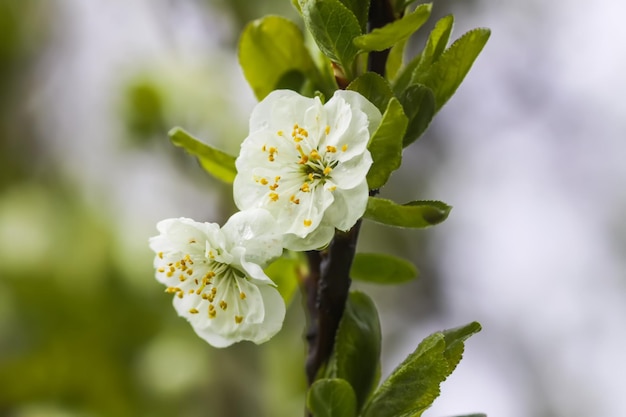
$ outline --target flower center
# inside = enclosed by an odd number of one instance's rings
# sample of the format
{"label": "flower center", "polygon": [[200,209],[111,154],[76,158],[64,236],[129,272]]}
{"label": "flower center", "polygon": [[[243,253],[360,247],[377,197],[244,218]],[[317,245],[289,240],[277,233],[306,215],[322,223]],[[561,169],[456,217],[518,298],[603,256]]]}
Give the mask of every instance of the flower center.
{"label": "flower center", "polygon": [[[247,279],[243,273],[231,265],[214,260],[215,256],[212,250],[208,250],[206,256],[194,261],[189,254],[184,255],[181,259],[167,263],[166,265],[158,268],[156,273],[163,274],[168,280],[177,281],[175,285],[167,286],[166,293],[175,294],[178,298],[191,297],[196,297],[195,307],[188,309],[189,314],[200,314],[201,310],[205,310],[209,319],[213,319],[219,314],[229,313],[234,316],[234,320],[236,324],[242,323],[245,315],[242,303],[246,298],[246,294],[241,288],[239,281]],[[157,255],[162,259],[163,253]]]}
{"label": "flower center", "polygon": [[[345,143],[340,149],[332,145],[322,145],[331,131],[331,127],[327,125],[318,137],[312,137],[307,129],[295,123],[289,136],[279,129],[276,133],[280,140],[288,140],[293,146],[294,152],[284,148],[279,149],[273,146],[263,145],[261,149],[267,157],[269,162],[278,163],[285,172],[283,176],[276,176],[272,179],[265,177],[255,177],[254,181],[269,188],[267,195],[270,203],[279,201],[283,195],[288,196],[289,204],[298,205],[303,194],[312,192],[316,187],[330,183],[326,189],[332,192],[337,188],[332,183],[332,172],[340,164],[337,158],[338,152],[345,152],[348,147]],[[304,227],[310,227],[313,222],[309,219],[304,219]],[[288,155],[282,155],[286,150]],[[281,187],[281,183],[286,185]]]}

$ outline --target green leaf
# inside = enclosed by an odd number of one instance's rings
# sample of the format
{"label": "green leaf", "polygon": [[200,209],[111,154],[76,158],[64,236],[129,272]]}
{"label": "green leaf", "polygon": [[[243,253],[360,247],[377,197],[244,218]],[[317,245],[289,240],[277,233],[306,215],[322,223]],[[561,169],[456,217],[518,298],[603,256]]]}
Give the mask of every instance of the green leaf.
{"label": "green leaf", "polygon": [[435,96],[436,112],[442,107],[455,92],[469,71],[473,63],[485,45],[490,35],[490,29],[479,28],[468,32],[456,41],[446,50],[442,54],[437,61],[422,73],[414,73],[412,83],[417,83],[422,84],[430,88],[433,92]]}
{"label": "green leaf", "polygon": [[298,286],[301,263],[299,259],[286,257],[283,256],[275,261],[265,268],[264,272],[277,286],[279,292],[287,305],[289,305]]}
{"label": "green leaf", "polygon": [[307,395],[307,407],[312,413],[314,417],[356,417],[357,413],[355,395],[353,389],[346,380],[338,379],[321,379],[314,382],[310,388]]}
{"label": "green leaf", "polygon": [[377,28],[366,34],[359,36],[354,39],[354,43],[356,47],[365,52],[374,51],[381,51],[390,48],[397,43],[405,40],[422,26],[428,20],[432,8],[432,4],[421,4],[416,8],[414,12],[407,14],[402,18],[386,25],[381,28]]}
{"label": "green leaf", "polygon": [[447,15],[438,21],[431,32],[424,48],[420,55],[420,59],[419,64],[414,71],[414,73],[418,74],[438,60],[442,53],[444,52],[451,34],[454,21],[453,15]]}
{"label": "green leaf", "polygon": [[398,284],[410,281],[416,278],[418,274],[416,267],[410,262],[390,255],[375,253],[357,253],[354,259],[350,272],[351,278],[361,281],[379,284]]}
{"label": "green leaf", "polygon": [[377,189],[383,186],[388,180],[392,172],[400,167],[402,159],[403,139],[407,126],[408,122],[401,105],[396,98],[392,98],[389,103],[379,126],[372,136],[370,143],[368,147],[373,159],[373,162],[367,175],[367,182],[370,189]]}
{"label": "green leaf", "polygon": [[404,12],[406,8],[407,7],[411,4],[415,2],[417,0],[397,0],[394,5],[394,11],[398,14]]}
{"label": "green leaf", "polygon": [[172,142],[176,146],[184,148],[187,152],[197,157],[202,167],[209,173],[215,177],[227,183],[232,183],[237,173],[235,166],[235,157],[208,145],[200,141],[178,126],[169,131],[169,135]]}
{"label": "green leaf", "polygon": [[400,96],[399,99],[409,120],[405,135],[403,139],[403,146],[405,147],[409,145],[419,138],[428,127],[435,114],[435,98],[433,92],[427,87],[420,84],[413,84],[406,88]]}
{"label": "green leaf", "polygon": [[474,322],[464,326],[442,332],[434,333],[422,341],[415,351],[406,358],[379,387],[365,407],[361,417],[418,417],[430,406],[440,393],[439,386],[453,371],[461,357],[465,339],[481,330],[480,323]]}
{"label": "green leaf", "polygon": [[370,0],[340,0],[356,17],[360,25],[361,31],[365,32],[367,25],[368,19],[368,15],[370,4]]}
{"label": "green leaf", "polygon": [[378,382],[380,374],[381,330],[377,311],[373,301],[363,293],[354,291],[350,294],[337,332],[333,355],[329,363],[330,376],[344,379],[350,383],[356,396],[357,410],[362,406]]}
{"label": "green leaf", "polygon": [[360,25],[355,15],[338,0],[301,0],[300,4],[304,21],[307,28],[312,35],[317,45],[324,54],[335,63],[339,64],[348,80],[353,79],[353,63],[359,49],[353,44],[353,39],[361,34]]}
{"label": "green leaf", "polygon": [[389,100],[393,97],[393,93],[388,82],[381,76],[372,72],[367,72],[358,77],[347,86],[347,89],[358,92],[371,102],[383,113],[388,105]]}
{"label": "green leaf", "polygon": [[391,226],[410,228],[422,228],[438,224],[442,222],[448,217],[451,207],[440,201],[414,201],[401,205],[394,203],[393,201],[376,197],[369,197],[368,203],[364,217],[377,222]]}
{"label": "green leaf", "polygon": [[385,74],[388,80],[394,80],[403,64],[404,60],[404,55],[406,44],[408,39],[397,43],[390,49],[386,64],[385,70]]}
{"label": "green leaf", "polygon": [[[292,88],[297,87],[302,84],[303,79],[314,70],[314,63],[304,43],[304,39],[301,31],[294,23],[282,17],[276,16],[268,16],[250,23],[244,28],[239,43],[239,61],[246,79],[252,88],[257,99],[261,100],[278,86],[279,82],[285,83],[286,74],[291,74],[291,84],[286,85]],[[299,85],[293,83],[294,77],[300,77]]]}

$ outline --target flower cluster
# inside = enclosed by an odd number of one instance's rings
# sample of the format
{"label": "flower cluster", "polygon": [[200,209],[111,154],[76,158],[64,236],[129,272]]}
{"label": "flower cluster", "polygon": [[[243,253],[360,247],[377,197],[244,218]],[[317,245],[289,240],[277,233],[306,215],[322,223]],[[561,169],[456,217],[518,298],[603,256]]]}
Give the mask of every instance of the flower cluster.
{"label": "flower cluster", "polygon": [[368,196],[366,175],[373,161],[367,148],[370,137],[380,122],[381,115],[377,108],[358,93],[340,90],[324,105],[319,98],[307,98],[288,90],[278,90],[271,93],[253,109],[248,137],[242,142],[240,154],[236,161],[237,175],[234,182],[234,200],[240,211],[232,216],[222,228],[213,223],[200,223],[184,218],[163,220],[156,226],[160,234],[150,239],[150,247],[155,253],[156,279],[167,286],[166,291],[174,295],[174,306],[179,315],[186,318],[199,336],[216,347],[224,347],[242,340],[264,343],[281,329],[285,313],[285,305],[273,282],[263,273],[263,268],[280,255],[284,248],[291,250],[313,250],[326,246],[334,236],[335,229],[349,230],[364,213]]}

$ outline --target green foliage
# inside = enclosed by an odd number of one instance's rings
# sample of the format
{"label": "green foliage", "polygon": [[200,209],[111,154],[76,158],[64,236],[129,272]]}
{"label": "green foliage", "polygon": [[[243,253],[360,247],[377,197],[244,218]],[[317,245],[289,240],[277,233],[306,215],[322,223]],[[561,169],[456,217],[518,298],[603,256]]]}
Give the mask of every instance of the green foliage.
{"label": "green foliage", "polygon": [[359,36],[354,39],[354,44],[362,51],[381,51],[390,48],[397,43],[404,41],[425,23],[430,15],[432,4],[422,4],[417,7],[415,11],[406,15],[402,18],[386,25],[384,27],[375,29],[369,33]]}
{"label": "green foliage", "polygon": [[183,129],[178,126],[170,130],[169,135],[174,145],[181,147],[191,154],[197,157],[202,167],[209,173],[215,177],[227,183],[233,183],[236,174],[235,161],[235,157],[227,154],[202,142],[195,138]]}
{"label": "green foliage", "polygon": [[269,265],[264,271],[267,276],[276,284],[279,292],[287,305],[289,305],[298,286],[301,263],[298,258],[281,257]]}
{"label": "green foliage", "polygon": [[312,77],[315,69],[313,61],[304,44],[304,39],[301,31],[294,23],[282,17],[276,16],[268,16],[249,23],[244,29],[239,42],[239,61],[246,79],[252,88],[257,99],[261,100],[274,89],[288,87],[299,92],[306,76]]}
{"label": "green foliage", "polygon": [[307,394],[307,407],[312,413],[314,417],[356,417],[357,413],[355,394],[351,386],[347,381],[337,378],[331,379],[321,379],[316,381],[310,388]]}
{"label": "green foliage", "polygon": [[395,44],[389,51],[385,69],[385,74],[388,80],[393,81],[396,77],[399,71],[403,64],[406,44],[408,39],[406,39]]}
{"label": "green foliage", "polygon": [[435,114],[435,98],[433,92],[426,86],[419,84],[413,84],[405,89],[400,96],[400,101],[409,120],[403,140],[403,146],[405,147],[409,145],[419,138],[429,125]]}
{"label": "green foliage", "polygon": [[386,110],[383,115],[381,123],[373,135],[368,148],[371,153],[373,159],[373,163],[367,175],[367,181],[370,189],[377,189],[383,186],[388,180],[392,172],[400,167],[402,158],[403,140],[404,134],[407,128],[408,120],[400,104],[397,99],[392,98],[389,102]]}
{"label": "green foliage", "polygon": [[353,39],[361,34],[361,28],[356,16],[338,0],[300,0],[300,6],[305,24],[321,51],[332,61],[340,66],[348,80],[352,80],[354,72],[353,67],[354,60],[358,52],[358,48],[353,43]]}
{"label": "green foliage", "polygon": [[413,201],[401,205],[397,204],[390,200],[374,197],[369,197],[367,208],[364,217],[377,222],[391,226],[410,228],[422,228],[438,224],[442,222],[448,217],[451,207],[440,201]]}
{"label": "green foliage", "polygon": [[431,65],[426,69],[419,65],[413,76],[412,83],[416,83],[423,84],[428,87],[433,91],[435,98],[436,110],[440,109],[454,93],[470,69],[473,63],[485,45],[490,35],[490,30],[481,28],[477,28],[468,32],[456,41]]}
{"label": "green foliage", "polygon": [[424,48],[418,58],[419,63],[414,72],[419,73],[424,69],[427,68],[437,61],[441,55],[445,50],[451,34],[454,22],[454,17],[451,15],[447,15],[438,21],[431,32]]}
{"label": "green foliage", "polygon": [[406,358],[392,373],[389,377],[377,390],[365,406],[362,417],[419,417],[433,402],[439,394],[439,386],[453,371],[460,360],[464,349],[464,342],[467,338],[481,330],[481,325],[475,321],[465,326],[433,334],[422,341],[415,351]]}
{"label": "green foliage", "polygon": [[400,284],[415,279],[419,273],[416,268],[411,262],[390,255],[375,253],[357,253],[354,259],[350,272],[351,278],[360,281],[381,284]]}
{"label": "green foliage", "polygon": [[357,78],[348,85],[347,90],[355,91],[361,94],[371,102],[382,112],[384,112],[388,104],[389,100],[393,97],[393,93],[389,84],[382,76],[372,72],[367,72]]}
{"label": "green foliage", "polygon": [[337,332],[333,356],[327,369],[330,378],[341,378],[349,382],[353,389],[356,396],[357,409],[361,408],[379,380],[380,375],[381,330],[377,311],[373,302],[366,294],[359,292],[351,292],[347,301],[344,313]]}
{"label": "green foliage", "polygon": [[362,32],[365,32],[367,27],[368,15],[370,4],[370,0],[340,0],[356,17],[360,25]]}

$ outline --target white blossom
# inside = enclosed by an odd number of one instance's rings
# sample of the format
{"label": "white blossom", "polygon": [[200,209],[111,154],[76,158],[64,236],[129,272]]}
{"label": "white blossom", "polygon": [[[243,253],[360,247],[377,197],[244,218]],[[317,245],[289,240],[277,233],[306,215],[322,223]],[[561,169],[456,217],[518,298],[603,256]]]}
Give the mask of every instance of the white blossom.
{"label": "white blossom", "polygon": [[382,113],[359,93],[339,90],[324,105],[318,97],[308,98],[288,90],[275,90],[255,107],[251,116],[249,134],[242,144],[240,154],[236,161],[237,175],[234,182],[234,197],[236,205],[242,210],[261,207],[267,209],[276,218],[278,227],[285,235],[284,247],[294,250],[307,250],[320,248],[328,244],[334,235],[335,229],[349,230],[364,213],[368,197],[366,175],[373,161],[367,147],[372,134],[380,122]]}
{"label": "white blossom", "polygon": [[200,223],[187,218],[167,219],[158,223],[157,228],[160,234],[150,239],[150,247],[156,254],[154,262],[157,280],[167,286],[166,292],[174,295],[173,303],[178,314],[188,320],[198,335],[212,345],[218,347],[225,347],[242,340],[249,340],[258,344],[266,341],[281,329],[285,313],[285,304],[273,283],[265,274],[262,268],[266,263],[282,253],[281,239],[274,236],[271,232],[274,220],[268,212],[259,209],[235,213],[221,229],[216,223]]}

